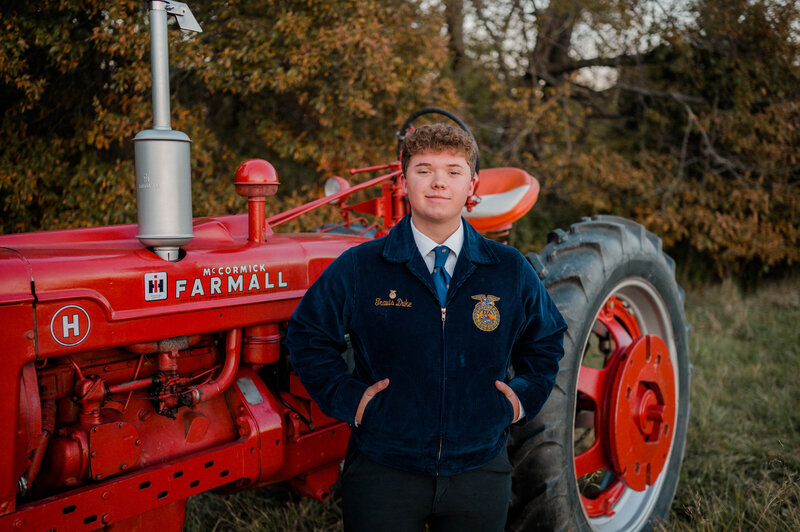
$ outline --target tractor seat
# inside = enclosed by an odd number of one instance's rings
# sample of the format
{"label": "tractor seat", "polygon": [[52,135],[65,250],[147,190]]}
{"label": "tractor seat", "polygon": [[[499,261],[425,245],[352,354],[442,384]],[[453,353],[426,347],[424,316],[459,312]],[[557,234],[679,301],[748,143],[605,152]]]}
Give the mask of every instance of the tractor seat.
{"label": "tractor seat", "polygon": [[534,177],[521,169],[507,167],[505,168],[492,168],[479,171],[479,183],[477,194],[480,198],[480,202],[469,212],[464,207],[462,214],[476,230],[482,233],[508,230],[513,222],[519,219],[529,211],[536,201],[539,190],[539,183]]}

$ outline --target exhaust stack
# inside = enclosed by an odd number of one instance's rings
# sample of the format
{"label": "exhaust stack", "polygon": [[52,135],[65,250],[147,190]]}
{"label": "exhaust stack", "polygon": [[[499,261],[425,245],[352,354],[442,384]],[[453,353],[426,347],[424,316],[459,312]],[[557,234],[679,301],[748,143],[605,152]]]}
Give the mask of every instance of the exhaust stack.
{"label": "exhaust stack", "polygon": [[192,222],[190,150],[191,139],[185,133],[171,129],[167,25],[167,15],[174,15],[181,30],[198,32],[202,31],[186,4],[170,0],[152,0],[150,10],[150,29],[153,95],[153,128],[139,132],[134,139],[138,224],[138,238],[143,245],[149,247],[162,258],[169,261],[179,261],[180,246],[187,244],[193,237]]}

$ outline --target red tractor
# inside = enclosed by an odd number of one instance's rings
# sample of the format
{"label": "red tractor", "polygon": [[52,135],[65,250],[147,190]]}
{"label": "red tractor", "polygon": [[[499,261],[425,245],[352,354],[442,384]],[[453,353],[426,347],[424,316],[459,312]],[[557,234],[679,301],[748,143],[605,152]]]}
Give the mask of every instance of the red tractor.
{"label": "red tractor", "polygon": [[[235,175],[236,192],[248,198],[248,214],[191,219],[189,137],[170,128],[166,16],[174,15],[183,29],[200,31],[186,5],[170,0],[153,0],[150,13],[153,72],[154,127],[135,136],[138,224],[0,236],[0,300],[5,366],[0,379],[6,398],[0,404],[0,530],[182,529],[187,498],[210,489],[225,493],[277,483],[306,496],[325,499],[338,478],[349,432],[347,424],[325,416],[311,400],[291,368],[282,342],[286,323],[308,286],[345,249],[385,233],[407,213],[397,162],[350,172],[386,172],[352,187],[342,177],[329,180],[326,198],[266,218],[264,205],[280,184],[271,164],[257,159],[243,163]],[[527,256],[567,320],[566,352],[552,397],[534,421],[513,431],[508,447],[515,470],[508,529],[644,530],[666,516],[677,487],[685,447],[689,407],[688,329],[672,260],[662,252],[660,239],[631,220],[598,215],[552,233],[544,250]],[[514,222],[530,210],[538,194],[538,181],[520,169],[500,168],[481,170],[479,193],[465,209],[465,218],[482,233],[502,239]],[[339,206],[342,223],[304,234],[275,234],[274,227],[326,203]],[[355,192],[380,186],[380,194],[356,204],[346,203]]]}

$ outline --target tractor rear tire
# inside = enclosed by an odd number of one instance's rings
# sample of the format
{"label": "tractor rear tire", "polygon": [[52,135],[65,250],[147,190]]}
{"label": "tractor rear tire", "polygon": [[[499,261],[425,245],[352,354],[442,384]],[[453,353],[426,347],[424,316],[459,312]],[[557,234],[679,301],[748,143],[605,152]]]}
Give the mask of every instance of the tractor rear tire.
{"label": "tractor rear tire", "polygon": [[[689,412],[690,366],[688,348],[689,329],[683,311],[684,296],[674,277],[674,261],[663,253],[660,239],[635,222],[614,216],[598,216],[573,224],[568,232],[557,230],[550,234],[548,243],[539,254],[527,255],[569,325],[564,341],[565,352],[553,392],[538,416],[524,427],[513,427],[508,447],[514,469],[513,492],[507,527],[511,531],[551,530],[632,531],[650,530],[666,518],[676,491],[685,449]],[[657,383],[638,381],[634,384],[652,396],[664,396],[671,423],[660,423],[656,436],[668,434],[662,441],[663,461],[653,464],[653,479],[647,462],[647,483],[632,489],[619,460],[637,468],[650,457],[640,457],[613,443],[623,428],[608,420],[623,409],[608,398],[620,393],[625,377],[623,349],[616,349],[629,332],[631,344],[646,336],[663,339],[662,352],[672,363],[664,365]],[[592,438],[605,446],[602,465],[594,474],[577,478],[575,457],[582,449],[588,431],[590,443]],[[580,387],[596,390],[578,379],[583,368],[591,367],[588,358],[599,359],[600,369],[610,376],[602,400],[593,401]],[[615,304],[623,319],[608,317]],[[599,374],[597,368],[585,370],[587,379]],[[638,428],[639,417],[623,426]],[[636,444],[646,447],[648,435]],[[622,332],[610,339],[610,329]],[[608,457],[608,449],[618,452]]]}

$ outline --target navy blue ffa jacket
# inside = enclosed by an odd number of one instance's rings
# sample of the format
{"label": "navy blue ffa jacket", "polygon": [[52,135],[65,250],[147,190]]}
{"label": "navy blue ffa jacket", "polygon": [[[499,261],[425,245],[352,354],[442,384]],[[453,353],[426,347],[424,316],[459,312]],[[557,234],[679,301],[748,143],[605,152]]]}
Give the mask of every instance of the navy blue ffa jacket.
{"label": "navy blue ffa jacket", "polygon": [[[440,306],[432,278],[416,246],[407,216],[384,237],[351,248],[334,261],[308,290],[290,320],[287,337],[292,363],[309,393],[327,415],[353,424],[357,408],[366,387],[388,377],[390,386],[375,396],[367,405],[360,424],[352,429],[351,442],[367,458],[385,465],[425,475],[452,475],[481,466],[498,455],[505,443],[513,416],[513,406],[495,386],[495,380],[507,381],[519,398],[529,419],[540,411],[553,387],[563,349],[565,322],[530,265],[516,249],[485,239],[464,221],[464,242],[453,273],[445,307]],[[351,374],[341,354],[347,349],[347,334],[354,352],[355,366]],[[508,367],[513,365],[514,377],[507,379]]]}

